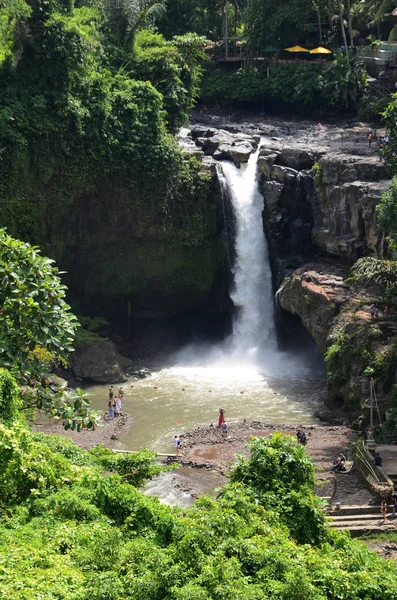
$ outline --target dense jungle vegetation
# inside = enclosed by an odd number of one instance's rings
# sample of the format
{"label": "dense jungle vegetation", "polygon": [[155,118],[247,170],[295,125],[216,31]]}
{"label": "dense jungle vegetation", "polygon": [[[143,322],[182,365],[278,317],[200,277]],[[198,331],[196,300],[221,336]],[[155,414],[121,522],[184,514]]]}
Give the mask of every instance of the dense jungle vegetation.
{"label": "dense jungle vegetation", "polygon": [[[185,160],[173,139],[199,95],[205,39],[220,40],[226,11],[253,52],[269,44],[289,44],[306,35],[305,23],[324,19],[330,33],[338,43],[360,22],[363,32],[382,24],[379,3],[368,0],[357,2],[293,0],[228,3],[205,0],[169,0],[165,3],[143,0],[0,0],[0,226],[0,268],[0,597],[10,600],[173,600],[395,600],[397,596],[397,566],[381,559],[346,535],[328,529],[318,499],[313,495],[314,465],[294,439],[279,435],[251,442],[251,459],[239,458],[217,499],[202,497],[190,511],[166,507],[140,493],[139,487],[158,471],[149,452],[122,458],[101,447],[86,452],[65,439],[33,433],[25,423],[37,407],[62,420],[66,428],[94,428],[96,418],[82,392],[67,397],[50,375],[54,364],[65,361],[73,343],[77,323],[67,302],[57,267],[36,248],[11,236],[40,244],[49,255],[73,266],[76,239],[81,235],[81,221],[71,219],[77,206],[89,209],[95,199],[111,204],[112,196],[99,196],[102,189],[124,186],[128,203],[137,207],[132,219],[142,238],[154,229],[160,246],[180,244],[190,252],[215,235],[208,225],[209,179],[196,160]],[[365,82],[345,44],[345,53],[321,75],[310,65],[310,77],[300,68],[274,74],[268,97],[284,93],[286,76],[294,88],[294,100],[308,105],[332,87],[328,106],[354,109]],[[230,77],[229,89],[245,79],[236,100],[246,100],[251,86],[263,96],[262,75],[251,68]],[[393,188],[381,211],[385,226],[394,231]],[[207,75],[206,100],[225,94],[223,86],[209,92],[219,76]],[[392,141],[396,142],[395,100],[387,110]],[[106,235],[99,259],[111,252],[112,243]],[[76,273],[81,280],[91,271],[89,262],[85,272]],[[97,230],[88,228],[85,235],[95,237]],[[139,211],[148,218],[134,219]],[[181,267],[170,284],[180,278]],[[195,259],[205,264],[202,253]]]}
{"label": "dense jungle vegetation", "polygon": [[397,567],[393,561],[384,561],[359,542],[353,541],[345,534],[329,530],[320,509],[320,500],[313,495],[314,468],[311,460],[293,438],[276,434],[271,438],[252,441],[250,462],[241,456],[231,473],[230,480],[217,499],[202,497],[193,508],[184,511],[160,505],[155,499],[142,495],[136,487],[159,470],[151,466],[152,455],[148,452],[133,456],[114,456],[112,452],[100,446],[88,453],[63,438],[32,433],[18,416],[17,388],[6,371],[1,371],[1,407],[15,407],[15,419],[0,423],[0,508],[1,514],[0,595],[8,600],[64,599],[69,600],[120,600],[130,598],[145,600],[264,600],[268,598],[283,600],[395,600],[397,591]]}

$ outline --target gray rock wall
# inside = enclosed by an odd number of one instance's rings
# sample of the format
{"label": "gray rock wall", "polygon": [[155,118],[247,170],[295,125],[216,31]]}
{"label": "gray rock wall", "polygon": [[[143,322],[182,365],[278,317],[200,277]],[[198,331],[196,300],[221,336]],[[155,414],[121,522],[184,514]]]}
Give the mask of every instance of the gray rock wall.
{"label": "gray rock wall", "polygon": [[364,255],[382,256],[384,252],[384,236],[377,226],[376,210],[381,194],[390,184],[385,166],[377,156],[359,156],[334,153],[325,154],[324,150],[316,149],[311,154],[298,147],[280,148],[278,144],[267,143],[260,151],[259,164],[264,202],[264,229],[268,239],[273,270],[279,282],[283,275],[312,259],[319,253],[325,253],[352,262]]}

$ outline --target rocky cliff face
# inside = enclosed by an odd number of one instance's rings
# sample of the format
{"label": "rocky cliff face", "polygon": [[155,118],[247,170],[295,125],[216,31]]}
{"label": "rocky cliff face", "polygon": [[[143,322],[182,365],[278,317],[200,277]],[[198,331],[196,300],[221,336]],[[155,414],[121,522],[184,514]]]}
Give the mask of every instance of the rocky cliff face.
{"label": "rocky cliff face", "polygon": [[116,178],[106,180],[94,191],[73,198],[73,206],[61,220],[48,209],[47,251],[67,273],[66,280],[72,297],[83,314],[103,316],[127,329],[129,322],[135,319],[164,319],[193,311],[220,313],[229,309],[227,255],[219,213],[220,194],[215,170],[210,166],[203,165],[202,173],[196,182],[195,193],[178,188],[166,199],[155,188],[161,189],[161,182],[152,181],[146,188],[140,188],[129,181]]}
{"label": "rocky cliff face", "polygon": [[323,147],[314,148],[310,153],[302,149],[300,145],[287,147],[267,142],[260,151],[260,166],[264,199],[264,228],[268,238],[274,271],[280,281],[286,270],[295,268],[320,252],[342,258],[351,262],[364,255],[382,256],[384,249],[384,237],[377,227],[376,218],[376,206],[382,193],[389,185],[386,168],[376,155],[362,156],[329,152]]}
{"label": "rocky cliff face", "polygon": [[[278,292],[281,308],[298,316],[313,338],[326,359],[327,381],[327,403],[331,406],[339,406],[352,413],[359,413],[369,394],[369,374],[377,377],[379,393],[387,395],[397,380],[397,374],[394,362],[396,339],[393,322],[388,318],[372,319],[368,310],[375,300],[362,290],[358,294],[353,292],[346,283],[350,265],[363,255],[384,256],[384,235],[377,227],[376,208],[381,194],[389,185],[386,167],[377,154],[365,146],[362,138],[345,139],[345,150],[336,152],[332,143],[313,144],[310,152],[302,152],[302,143],[287,148],[268,143],[261,149],[260,162],[264,200],[264,229],[268,237],[275,279],[279,284],[284,276],[290,277]],[[296,268],[320,256],[328,261],[324,264],[311,264]]]}
{"label": "rocky cliff face", "polygon": [[[377,377],[378,393],[387,395],[397,380],[396,363],[397,334],[394,315],[382,313],[383,307],[378,307],[378,316],[371,316],[370,307],[377,301],[363,290],[352,290],[347,281],[351,265],[362,255],[383,256],[385,251],[384,236],[377,226],[376,209],[381,194],[390,184],[386,167],[379,157],[376,146],[367,147],[365,127],[345,128],[290,124],[288,136],[286,126],[270,128],[256,123],[246,127],[243,134],[261,134],[259,161],[260,181],[264,198],[263,223],[268,242],[275,284],[280,287],[278,297],[281,308],[298,316],[325,357],[327,372],[327,403],[353,413],[361,412],[369,393],[369,376]],[[215,148],[204,142],[200,142],[205,152],[214,156],[220,142],[217,134],[211,130],[202,135],[214,138]],[[230,150],[234,143],[230,139],[228,152],[223,139],[223,157],[239,162]],[[223,125],[233,137],[233,124]],[[196,136],[196,144],[203,132]]]}
{"label": "rocky cliff face", "polygon": [[329,406],[343,407],[344,410],[356,415],[362,412],[369,399],[369,377],[376,378],[378,393],[381,397],[387,395],[397,381],[397,334],[396,315],[389,310],[383,311],[384,306],[379,306],[370,313],[375,299],[363,290],[352,290],[346,282],[347,268],[329,262],[309,264],[295,271],[279,290],[278,297],[281,307],[288,312],[298,315],[316,342],[317,346],[325,356],[327,372],[327,402]]}

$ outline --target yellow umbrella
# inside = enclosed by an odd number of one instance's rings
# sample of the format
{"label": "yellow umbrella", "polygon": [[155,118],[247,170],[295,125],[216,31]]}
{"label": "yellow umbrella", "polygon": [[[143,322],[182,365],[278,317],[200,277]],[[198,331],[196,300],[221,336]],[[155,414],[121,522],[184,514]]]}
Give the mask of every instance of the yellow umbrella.
{"label": "yellow umbrella", "polygon": [[323,47],[318,47],[310,51],[310,54],[332,54],[332,51]]}
{"label": "yellow umbrella", "polygon": [[287,48],[284,50],[293,53],[304,52],[308,53],[310,52],[309,50],[304,48],[300,46],[295,46],[293,47]]}

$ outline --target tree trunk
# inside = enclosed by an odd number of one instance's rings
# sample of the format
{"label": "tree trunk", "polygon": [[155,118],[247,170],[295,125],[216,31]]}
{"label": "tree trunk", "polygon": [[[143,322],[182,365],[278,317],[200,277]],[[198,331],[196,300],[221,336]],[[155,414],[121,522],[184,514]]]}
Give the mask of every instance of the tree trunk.
{"label": "tree trunk", "polygon": [[350,42],[350,48],[353,49],[354,45],[354,40],[352,24],[351,11],[351,4],[350,0],[347,0],[348,21],[349,34]]}
{"label": "tree trunk", "polygon": [[343,11],[341,0],[338,0],[339,11],[341,28],[342,32],[342,36],[344,41],[345,51],[346,56],[349,67],[350,65],[349,53],[348,49],[347,38],[344,24]]}
{"label": "tree trunk", "polygon": [[323,42],[322,33],[322,27],[321,18],[321,14],[319,6],[317,6],[317,13],[318,23],[319,39],[319,43],[321,46]]}

